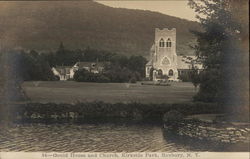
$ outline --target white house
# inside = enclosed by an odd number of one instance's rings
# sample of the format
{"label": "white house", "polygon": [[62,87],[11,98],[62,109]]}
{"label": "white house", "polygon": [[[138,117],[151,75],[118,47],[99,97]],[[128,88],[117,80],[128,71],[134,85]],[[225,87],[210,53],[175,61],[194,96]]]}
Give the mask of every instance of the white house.
{"label": "white house", "polygon": [[77,62],[75,65],[71,66],[57,66],[52,68],[52,72],[53,72],[55,76],[58,76],[60,80],[66,80],[73,79],[74,75],[77,70],[84,69],[90,72],[95,73],[100,73],[104,71],[105,66],[109,64],[108,62]]}
{"label": "white house", "polygon": [[67,80],[71,78],[71,71],[72,67],[70,66],[57,66],[52,68],[52,72],[53,72],[55,76],[58,76],[60,80]]}

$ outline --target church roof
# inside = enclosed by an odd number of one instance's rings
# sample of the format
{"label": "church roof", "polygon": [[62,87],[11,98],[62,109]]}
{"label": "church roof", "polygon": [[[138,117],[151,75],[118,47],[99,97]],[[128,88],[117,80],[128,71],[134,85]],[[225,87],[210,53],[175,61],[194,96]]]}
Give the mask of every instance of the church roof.
{"label": "church roof", "polygon": [[150,52],[155,52],[155,44],[153,44],[150,50]]}
{"label": "church roof", "polygon": [[152,66],[153,64],[152,60],[151,60],[147,62],[146,66]]}
{"label": "church roof", "polygon": [[[191,61],[192,63],[192,61],[197,59],[197,57],[195,56],[177,56],[177,69],[192,69]],[[203,68],[201,63],[195,62],[194,65],[196,67],[199,69],[202,69]]]}

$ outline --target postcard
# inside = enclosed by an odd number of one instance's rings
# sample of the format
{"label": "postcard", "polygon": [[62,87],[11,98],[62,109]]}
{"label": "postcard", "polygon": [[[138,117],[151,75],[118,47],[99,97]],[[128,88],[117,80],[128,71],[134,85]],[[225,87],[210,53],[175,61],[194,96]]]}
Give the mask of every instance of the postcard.
{"label": "postcard", "polygon": [[65,0],[63,1],[0,1],[0,155],[0,159],[87,159],[104,158],[137,159],[141,158],[152,159],[249,159],[250,124],[249,119],[249,0],[236,1],[228,0],[219,1],[211,0],[176,0],[154,1],[97,0],[91,1],[78,0],[74,1]]}

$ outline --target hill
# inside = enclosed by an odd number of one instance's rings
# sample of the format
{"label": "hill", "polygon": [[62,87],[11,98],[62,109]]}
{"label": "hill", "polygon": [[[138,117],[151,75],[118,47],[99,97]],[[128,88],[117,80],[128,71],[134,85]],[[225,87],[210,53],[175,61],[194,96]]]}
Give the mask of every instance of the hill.
{"label": "hill", "polygon": [[66,1],[60,2],[56,1],[50,2],[46,1],[38,2],[10,2],[0,2],[0,39],[3,46],[10,47],[20,47],[26,49],[33,49],[41,51],[47,51],[57,49],[59,45],[60,41],[64,42],[65,46],[72,49],[89,47],[104,50],[121,53],[129,55],[142,55],[147,56],[150,48],[154,40],[154,32],[155,28],[163,28],[165,27],[177,29],[177,54],[192,54],[192,50],[187,46],[195,41],[195,37],[189,32],[189,29],[199,29],[199,25],[198,23],[170,16],[155,12],[138,10],[115,8],[110,7],[91,1]]}

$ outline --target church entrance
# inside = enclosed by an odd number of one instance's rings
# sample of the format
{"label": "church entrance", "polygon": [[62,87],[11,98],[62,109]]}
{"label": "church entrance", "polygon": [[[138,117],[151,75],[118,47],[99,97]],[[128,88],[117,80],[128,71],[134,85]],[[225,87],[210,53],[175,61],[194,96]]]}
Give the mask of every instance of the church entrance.
{"label": "church entrance", "polygon": [[149,78],[151,82],[153,79],[153,73],[154,69],[152,68],[150,69],[150,73]]}

